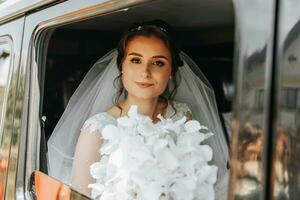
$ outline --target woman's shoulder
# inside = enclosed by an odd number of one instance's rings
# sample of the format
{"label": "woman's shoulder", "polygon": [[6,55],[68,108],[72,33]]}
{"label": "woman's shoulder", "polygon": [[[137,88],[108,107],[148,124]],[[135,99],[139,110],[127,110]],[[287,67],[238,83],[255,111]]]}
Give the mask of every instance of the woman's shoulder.
{"label": "woman's shoulder", "polygon": [[113,106],[108,109],[107,109],[105,113],[115,118],[115,119],[119,117],[121,112],[120,108],[118,106],[114,105]]}
{"label": "woman's shoulder", "polygon": [[104,126],[108,124],[115,124],[116,122],[115,118],[108,113],[106,112],[102,112],[97,114],[96,114],[92,116],[85,121],[83,126],[82,129],[83,130],[89,129],[90,132],[93,132],[97,130],[101,131]]}

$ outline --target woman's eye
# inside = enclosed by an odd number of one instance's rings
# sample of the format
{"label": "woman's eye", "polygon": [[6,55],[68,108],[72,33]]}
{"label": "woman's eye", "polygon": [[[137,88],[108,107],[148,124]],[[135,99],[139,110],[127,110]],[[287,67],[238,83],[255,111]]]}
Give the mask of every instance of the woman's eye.
{"label": "woman's eye", "polygon": [[166,64],[162,61],[158,60],[159,61],[155,61],[153,64],[160,67],[164,66]]}
{"label": "woman's eye", "polygon": [[139,64],[141,63],[141,60],[138,58],[132,58],[130,61],[132,62],[130,63]]}

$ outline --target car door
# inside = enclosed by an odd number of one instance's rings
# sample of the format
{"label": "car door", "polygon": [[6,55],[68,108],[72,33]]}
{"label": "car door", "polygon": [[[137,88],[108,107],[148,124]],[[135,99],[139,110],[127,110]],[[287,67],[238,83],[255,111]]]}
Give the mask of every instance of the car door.
{"label": "car door", "polygon": [[13,199],[15,190],[16,172],[18,160],[18,146],[19,140],[20,116],[16,111],[15,106],[18,98],[19,105],[22,104],[22,96],[17,95],[17,89],[20,60],[22,43],[22,39],[24,23],[24,16],[19,18],[0,25],[0,199]]}
{"label": "car door", "polygon": [[270,178],[269,169],[270,161],[269,142],[272,138],[271,131],[272,118],[270,112],[272,103],[273,95],[271,91],[274,72],[274,64],[273,60],[276,17],[276,0],[252,1],[234,0],[236,23],[235,50],[235,81],[236,91],[233,106],[232,134],[231,145],[230,182],[229,199],[268,199]]}
{"label": "car door", "polygon": [[272,116],[274,121],[270,138],[273,138],[270,141],[270,150],[272,154],[270,166],[270,194],[269,199],[298,199],[300,195],[300,167],[299,169],[300,159],[299,155],[300,151],[300,136],[299,132],[300,128],[300,70],[299,66],[300,50],[300,5],[299,1],[293,0],[278,0],[278,9],[276,47],[275,75],[274,84],[274,100],[272,106]]}

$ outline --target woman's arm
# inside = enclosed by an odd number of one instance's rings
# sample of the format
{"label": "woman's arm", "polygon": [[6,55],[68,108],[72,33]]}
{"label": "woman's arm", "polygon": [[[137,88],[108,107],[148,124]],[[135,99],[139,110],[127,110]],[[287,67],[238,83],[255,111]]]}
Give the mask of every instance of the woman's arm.
{"label": "woman's arm", "polygon": [[99,131],[90,132],[88,128],[81,132],[76,146],[73,164],[72,173],[72,188],[88,196],[92,195],[91,194],[91,190],[88,186],[88,184],[95,183],[95,181],[90,174],[90,165],[100,160],[99,150],[102,144],[102,140],[100,136],[101,135]]}

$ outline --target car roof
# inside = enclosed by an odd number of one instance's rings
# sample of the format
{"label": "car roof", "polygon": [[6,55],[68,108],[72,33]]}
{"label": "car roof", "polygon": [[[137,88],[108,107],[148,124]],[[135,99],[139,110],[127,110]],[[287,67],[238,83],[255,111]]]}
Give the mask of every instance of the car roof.
{"label": "car roof", "polygon": [[46,5],[60,0],[0,0],[0,24],[6,23],[6,22],[14,19],[24,15],[28,12],[30,11]]}

